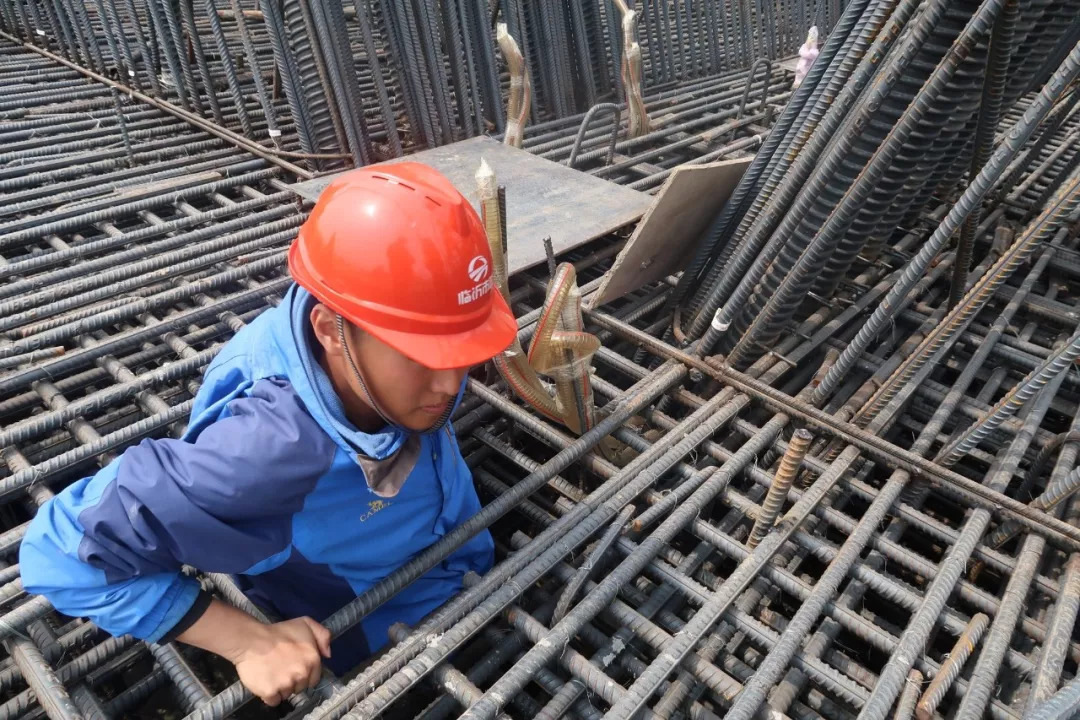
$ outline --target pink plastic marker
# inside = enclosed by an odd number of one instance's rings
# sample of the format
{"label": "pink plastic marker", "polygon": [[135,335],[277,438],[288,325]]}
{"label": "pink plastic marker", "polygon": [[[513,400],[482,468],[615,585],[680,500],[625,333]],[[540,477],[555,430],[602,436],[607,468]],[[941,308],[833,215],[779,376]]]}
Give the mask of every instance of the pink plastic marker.
{"label": "pink plastic marker", "polygon": [[810,68],[820,53],[818,46],[818,30],[816,26],[813,26],[809,29],[806,41],[800,48],[798,52],[800,59],[797,64],[795,72],[795,78],[793,84],[793,89],[799,87],[808,73]]}

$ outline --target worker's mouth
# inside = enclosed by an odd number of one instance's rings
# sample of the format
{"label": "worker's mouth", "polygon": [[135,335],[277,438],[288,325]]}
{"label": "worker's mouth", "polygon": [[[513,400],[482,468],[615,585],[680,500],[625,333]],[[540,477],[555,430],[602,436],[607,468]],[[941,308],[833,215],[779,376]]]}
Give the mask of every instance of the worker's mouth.
{"label": "worker's mouth", "polygon": [[448,403],[445,402],[440,404],[421,406],[420,410],[424,413],[429,415],[438,416],[442,415],[445,411]]}

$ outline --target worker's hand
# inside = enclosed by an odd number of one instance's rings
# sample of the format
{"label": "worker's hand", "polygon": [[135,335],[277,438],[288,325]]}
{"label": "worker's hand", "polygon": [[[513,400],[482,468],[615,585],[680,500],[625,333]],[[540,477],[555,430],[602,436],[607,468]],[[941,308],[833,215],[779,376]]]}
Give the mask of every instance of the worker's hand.
{"label": "worker's hand", "polygon": [[251,638],[232,658],[241,681],[255,695],[268,705],[275,706],[292,694],[316,685],[320,678],[322,657],[330,657],[331,632],[308,616],[269,625],[260,625]]}
{"label": "worker's hand", "polygon": [[263,624],[250,615],[214,597],[202,614],[185,630],[177,636],[178,640],[222,656],[234,664],[242,682],[254,694],[272,707],[294,693],[316,685],[320,678],[322,657],[330,658],[331,634],[325,627],[307,616],[273,624]]}

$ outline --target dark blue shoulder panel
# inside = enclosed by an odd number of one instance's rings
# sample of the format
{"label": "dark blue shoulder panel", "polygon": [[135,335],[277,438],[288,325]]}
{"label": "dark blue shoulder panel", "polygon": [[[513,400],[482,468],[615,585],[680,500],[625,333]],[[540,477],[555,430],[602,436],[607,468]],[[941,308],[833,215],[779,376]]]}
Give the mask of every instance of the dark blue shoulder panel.
{"label": "dark blue shoulder panel", "polygon": [[82,508],[77,515],[84,532],[78,551],[79,559],[104,571],[108,582],[176,569],[186,563],[207,571],[240,572],[286,548],[291,540],[291,516],[302,508],[304,499],[331,464],[337,447],[305,409],[302,402],[286,380],[272,379],[257,382],[246,396],[227,403],[222,418],[204,428],[192,442],[176,440],[147,440],[123,453],[113,481],[103,487],[97,501]]}

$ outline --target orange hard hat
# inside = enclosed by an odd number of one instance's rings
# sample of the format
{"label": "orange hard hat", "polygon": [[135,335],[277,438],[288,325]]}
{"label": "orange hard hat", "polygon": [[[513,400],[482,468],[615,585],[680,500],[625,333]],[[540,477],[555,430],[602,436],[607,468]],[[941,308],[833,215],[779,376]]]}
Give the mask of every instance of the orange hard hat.
{"label": "orange hard hat", "polygon": [[289,251],[288,264],[294,280],[342,317],[414,360],[431,369],[459,368],[483,362],[509,347],[517,331],[517,322],[494,282],[492,260],[482,221],[469,203],[444,176],[428,166],[410,161],[383,166],[361,168],[340,175],[324,190]]}

